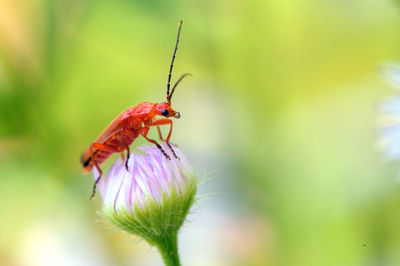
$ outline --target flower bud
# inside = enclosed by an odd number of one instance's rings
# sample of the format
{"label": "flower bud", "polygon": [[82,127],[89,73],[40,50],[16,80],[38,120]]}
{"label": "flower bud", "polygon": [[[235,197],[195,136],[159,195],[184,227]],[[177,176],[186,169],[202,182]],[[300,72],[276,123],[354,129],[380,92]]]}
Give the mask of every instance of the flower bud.
{"label": "flower bud", "polygon": [[[174,146],[174,151],[180,159],[176,159],[172,154],[169,161],[156,146],[145,146],[139,148],[144,154],[132,152],[128,165],[128,172],[123,161],[120,157],[111,168],[106,179],[99,182],[98,187],[103,203],[103,210],[106,216],[116,225],[128,232],[142,237],[152,245],[158,246],[171,238],[176,242],[177,233],[194,201],[197,187],[197,180],[191,167],[181,152]],[[168,146],[164,142],[162,146],[165,151],[171,153]],[[96,171],[93,176],[99,176]]]}

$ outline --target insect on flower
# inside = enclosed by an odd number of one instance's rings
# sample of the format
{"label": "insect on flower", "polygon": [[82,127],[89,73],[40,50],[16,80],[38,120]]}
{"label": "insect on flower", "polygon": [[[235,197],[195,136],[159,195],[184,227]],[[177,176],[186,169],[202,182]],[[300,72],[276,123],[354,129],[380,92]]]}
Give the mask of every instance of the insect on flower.
{"label": "insect on flower", "polygon": [[[128,166],[128,162],[130,154],[130,149],[129,147],[140,134],[147,140],[156,146],[169,161],[171,159],[159,143],[155,140],[147,137],[150,127],[157,126],[158,131],[161,141],[164,141],[161,134],[160,125],[170,125],[169,133],[165,141],[174,156],[179,159],[169,142],[172,133],[173,123],[170,117],[180,119],[180,113],[171,108],[171,99],[178,84],[186,77],[191,74],[186,73],[181,76],[170,90],[170,84],[172,71],[179,40],[183,20],[180,20],[177,38],[173,54],[168,77],[166,102],[158,103],[143,102],[134,107],[130,107],[117,116],[84,152],[81,157],[81,163],[83,167],[83,172],[86,173],[91,171],[95,166],[99,174],[98,178],[94,182],[92,194],[90,199],[94,198],[96,191],[96,187],[102,176],[102,172],[99,166],[108,159],[111,154],[116,152],[123,153],[126,149],[127,153],[125,164],[126,169],[129,171]],[[161,115],[164,118],[156,118]]]}

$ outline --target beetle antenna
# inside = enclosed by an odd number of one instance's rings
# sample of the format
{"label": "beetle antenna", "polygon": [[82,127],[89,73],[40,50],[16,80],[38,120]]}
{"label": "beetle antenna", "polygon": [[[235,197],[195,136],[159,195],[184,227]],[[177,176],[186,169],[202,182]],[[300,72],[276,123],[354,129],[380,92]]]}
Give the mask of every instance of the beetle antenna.
{"label": "beetle antenna", "polygon": [[182,75],[175,84],[172,89],[171,92],[167,98],[168,102],[170,102],[170,101],[175,90],[175,89],[180,82],[186,77],[189,76],[193,76],[189,73],[186,73]]}
{"label": "beetle antenna", "polygon": [[172,71],[174,62],[177,49],[179,41],[180,34],[182,25],[183,24],[183,20],[180,20],[179,25],[178,23],[179,27],[178,32],[177,39],[171,63],[169,73],[167,87],[167,99],[170,99],[170,84]]}

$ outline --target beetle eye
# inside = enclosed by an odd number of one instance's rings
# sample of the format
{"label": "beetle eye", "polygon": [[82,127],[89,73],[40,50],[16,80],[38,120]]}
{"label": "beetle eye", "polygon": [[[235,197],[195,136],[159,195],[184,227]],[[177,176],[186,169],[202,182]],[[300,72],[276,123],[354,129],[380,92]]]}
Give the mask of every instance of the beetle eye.
{"label": "beetle eye", "polygon": [[168,116],[169,112],[167,111],[169,110],[163,109],[161,113],[163,116]]}

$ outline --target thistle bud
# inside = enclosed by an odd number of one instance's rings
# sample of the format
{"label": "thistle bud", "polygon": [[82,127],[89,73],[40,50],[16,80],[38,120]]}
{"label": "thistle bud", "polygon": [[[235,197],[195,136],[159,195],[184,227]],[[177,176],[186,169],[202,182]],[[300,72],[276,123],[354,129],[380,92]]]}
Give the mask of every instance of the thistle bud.
{"label": "thistle bud", "polygon": [[[197,180],[191,167],[184,156],[178,149],[174,148],[175,153],[181,159],[177,159],[171,154],[169,161],[156,146],[145,146],[139,148],[144,154],[132,152],[128,165],[128,172],[123,161],[120,157],[111,168],[106,179],[100,181],[98,187],[103,203],[104,214],[116,225],[126,231],[141,237],[150,244],[157,247],[161,253],[166,265],[179,265],[179,260],[177,252],[177,232],[182,225],[189,210],[194,201],[197,187]],[[170,147],[163,143],[163,149],[168,152]],[[93,176],[99,176],[96,171]]]}

